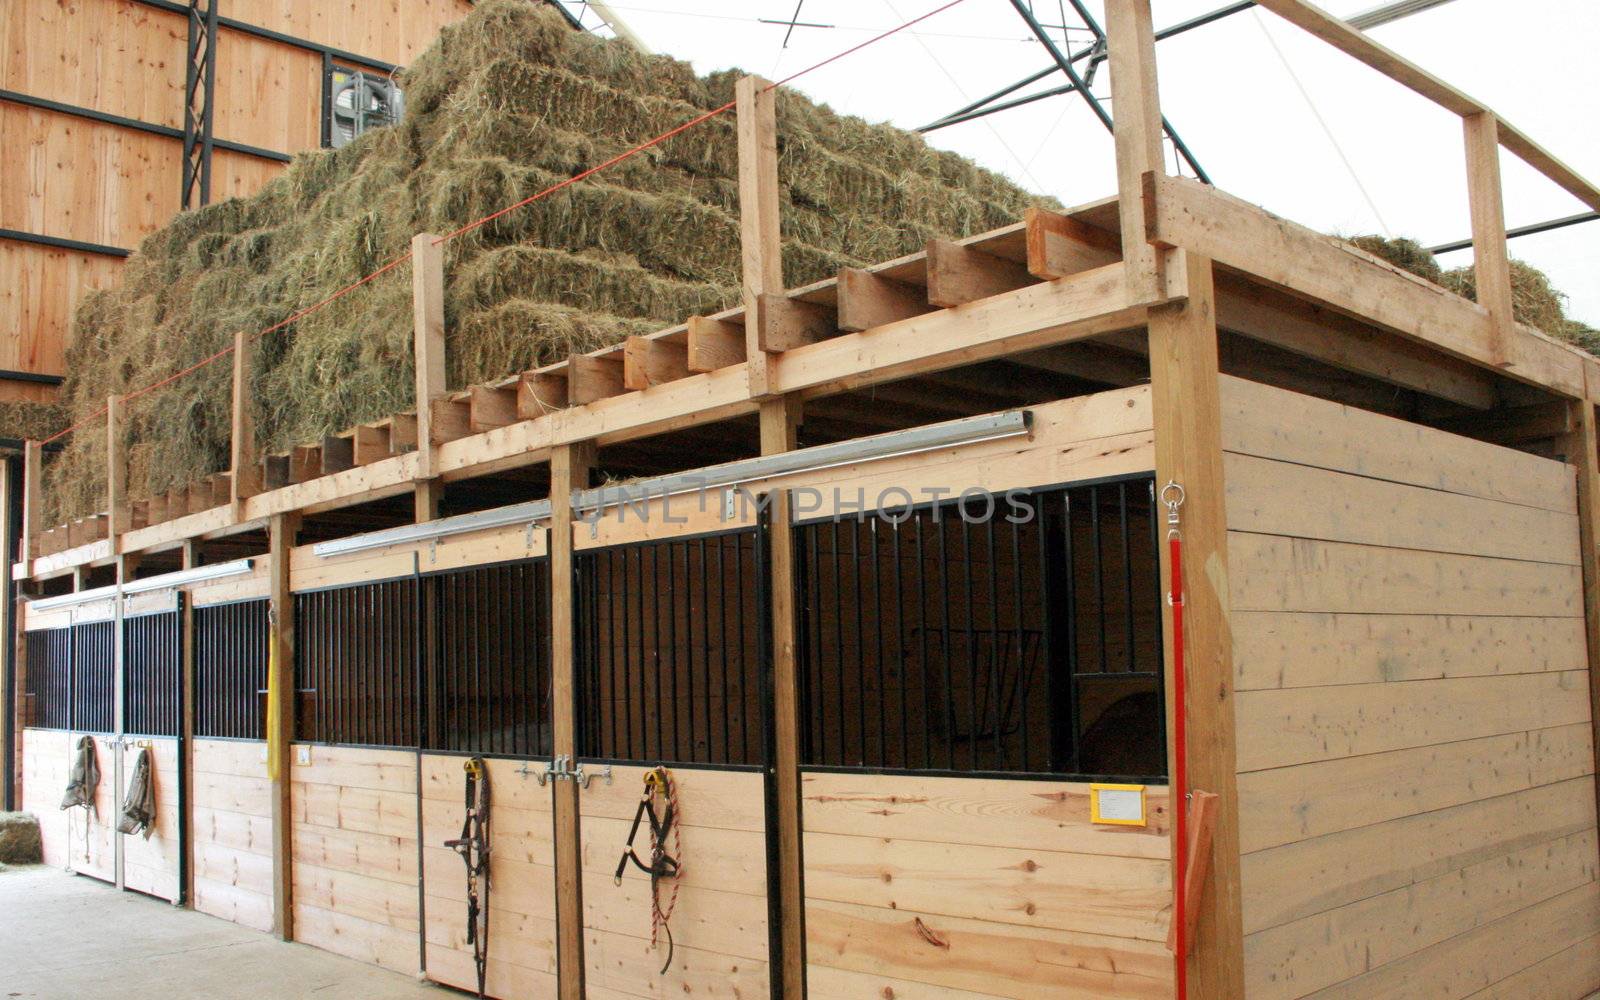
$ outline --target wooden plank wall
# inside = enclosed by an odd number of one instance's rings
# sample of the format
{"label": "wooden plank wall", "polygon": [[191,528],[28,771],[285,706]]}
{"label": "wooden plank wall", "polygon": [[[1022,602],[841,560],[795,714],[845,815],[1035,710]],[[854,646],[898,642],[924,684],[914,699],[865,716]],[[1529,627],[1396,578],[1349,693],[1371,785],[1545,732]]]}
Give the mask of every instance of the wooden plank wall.
{"label": "wooden plank wall", "polygon": [[[419,972],[419,913],[417,827],[417,754],[407,751],[337,748],[297,744],[290,747],[294,921],[295,940],[409,975]],[[300,764],[300,754],[309,751],[309,763]]]}
{"label": "wooden plank wall", "polygon": [[806,772],[802,784],[809,995],[818,998],[881,996],[1110,998],[1171,998],[1173,962],[1165,944],[1171,905],[1170,842],[1166,788],[1150,788],[1151,825],[1144,828],[1091,825],[1087,785],[1026,780]]}
{"label": "wooden plank wall", "polygon": [[[528,775],[517,773],[525,766],[519,761],[497,759],[488,761],[492,805],[491,836],[490,945],[486,992],[502,1000],[528,1000],[556,995],[555,893],[551,786],[540,786],[534,775],[543,771],[549,761],[527,763]],[[443,843],[460,836],[464,813],[464,756],[422,755],[422,854],[427,946],[426,971],[431,980],[473,992],[477,987],[472,947],[466,943],[466,875],[460,856]]]}
{"label": "wooden plank wall", "polygon": [[264,742],[205,739],[196,739],[193,750],[193,798],[190,827],[193,844],[193,906],[201,912],[265,932],[272,929],[272,871],[269,784],[266,774]]}
{"label": "wooden plank wall", "polygon": [[[76,808],[70,811],[70,825],[68,829],[68,866],[71,870],[109,882],[115,882],[115,786],[114,755],[117,751],[108,738],[96,735],[95,740],[100,779],[95,791],[95,810],[88,815],[86,832],[84,810]],[[69,764],[77,743],[78,734],[73,734],[69,741]],[[65,789],[66,775],[64,771],[61,786]]]}
{"label": "wooden plank wall", "polygon": [[1222,397],[1234,636],[1246,974],[1249,1000],[1350,997],[1579,997],[1600,987],[1600,886],[1597,882],[1596,816],[1574,475],[1566,465],[1276,389],[1225,377]]}
{"label": "wooden plank wall", "polygon": [[[181,140],[13,104],[0,105],[0,227],[130,249],[179,210],[182,154]],[[171,128],[183,127],[187,18],[122,0],[14,0],[0,7],[0,88]],[[214,125],[216,137],[287,154],[316,148],[321,136],[322,57],[316,52],[224,28],[218,43]],[[87,289],[109,287],[120,270],[122,259],[4,241],[0,246],[0,368],[62,374],[74,310]],[[470,0],[365,0],[338,5],[285,3],[279,0],[236,0],[223,11],[231,18],[390,63],[405,65],[432,42],[439,30],[471,10]],[[286,168],[282,162],[218,150],[213,157],[213,200],[252,194]],[[50,388],[5,388],[5,398],[47,398]]]}
{"label": "wooden plank wall", "polygon": [[[670,925],[675,943],[670,969],[660,972],[667,952],[664,935],[652,950],[649,878],[630,864],[620,887],[612,882],[640,798],[645,767],[615,766],[612,784],[597,779],[580,793],[586,994],[595,1000],[697,996],[764,997],[769,991],[766,819],[762,775],[751,772],[672,767],[679,807],[683,875]],[[640,832],[640,851],[648,849],[647,833]]]}
{"label": "wooden plank wall", "polygon": [[68,823],[76,822],[80,835],[83,828],[81,810],[63,811],[58,808],[69,777],[71,748],[75,743],[75,736],[64,731],[29,728],[22,732],[23,778],[20,801],[22,810],[37,815],[40,824],[44,863],[56,867],[66,867],[68,863]]}
{"label": "wooden plank wall", "polygon": [[[123,836],[124,868],[124,885],[129,889],[168,900],[179,898],[181,847],[179,833],[180,794],[178,776],[178,742],[176,738],[142,738],[137,742],[150,744],[153,789],[157,814],[154,830],[148,840],[142,835]],[[137,745],[123,749],[123,786],[131,780],[138,751]]]}

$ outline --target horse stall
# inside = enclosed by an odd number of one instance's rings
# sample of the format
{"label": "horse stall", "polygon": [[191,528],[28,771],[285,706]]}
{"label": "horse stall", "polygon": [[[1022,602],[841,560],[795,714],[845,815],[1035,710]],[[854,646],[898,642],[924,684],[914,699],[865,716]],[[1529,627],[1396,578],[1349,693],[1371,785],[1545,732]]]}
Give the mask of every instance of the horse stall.
{"label": "horse stall", "polygon": [[[115,599],[101,593],[56,609],[30,610],[24,623],[26,667],[23,707],[29,722],[25,746],[34,746],[38,757],[29,761],[22,802],[40,817],[46,860],[74,872],[180,904],[184,898],[185,848],[184,777],[180,751],[182,644],[180,597],[176,590],[164,589],[125,597],[119,610]],[[147,757],[154,810],[147,834],[120,835],[117,825],[139,757]],[[61,810],[62,797],[83,739],[90,740],[97,778],[92,790],[92,806]]]}

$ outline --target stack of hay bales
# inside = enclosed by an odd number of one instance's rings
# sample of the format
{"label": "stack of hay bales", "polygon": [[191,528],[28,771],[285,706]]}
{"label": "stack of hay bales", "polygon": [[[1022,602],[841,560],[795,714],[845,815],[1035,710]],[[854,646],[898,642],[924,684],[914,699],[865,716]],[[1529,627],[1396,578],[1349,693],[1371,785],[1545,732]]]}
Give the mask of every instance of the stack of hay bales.
{"label": "stack of hay bales", "polygon": [[[1600,353],[1600,332],[1566,315],[1567,296],[1553,287],[1545,273],[1522,261],[1512,259],[1511,266],[1514,317],[1520,322],[1593,353]],[[1448,270],[1442,269],[1432,254],[1416,240],[1366,235],[1352,238],[1349,242],[1410,272],[1442,286],[1466,298],[1476,301],[1475,273],[1470,266]]]}
{"label": "stack of hay bales", "polygon": [[[83,419],[102,407],[107,396],[150,384],[229,345],[235,332],[263,330],[404,252],[415,232],[448,233],[731,100],[738,72],[698,77],[687,65],[574,31],[554,12],[522,0],[487,0],[440,38],[404,75],[407,115],[397,127],[372,131],[342,149],[303,155],[258,194],[183,214],[140,245],[117,288],[88,297],[77,314],[65,393],[73,417]],[[725,307],[738,300],[740,275],[735,118],[730,111],[612,168],[446,244],[449,381],[454,387],[495,378]],[[931,235],[966,236],[1014,221],[1037,199],[1001,178],[901,130],[842,117],[786,91],[778,101],[785,281],[792,286],[919,249]],[[260,447],[276,451],[412,406],[410,269],[405,265],[260,343],[251,377]],[[155,494],[227,467],[231,366],[222,361],[135,402],[128,417],[130,494]],[[46,515],[56,522],[103,506],[105,435],[93,423],[50,463]]]}

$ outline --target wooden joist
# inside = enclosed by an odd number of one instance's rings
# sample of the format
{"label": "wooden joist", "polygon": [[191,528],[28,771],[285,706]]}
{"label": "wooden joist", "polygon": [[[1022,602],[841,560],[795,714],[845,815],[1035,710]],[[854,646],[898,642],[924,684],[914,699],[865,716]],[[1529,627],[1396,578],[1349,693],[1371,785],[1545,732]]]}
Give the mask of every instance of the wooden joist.
{"label": "wooden joist", "polygon": [[927,246],[927,299],[930,304],[940,307],[952,307],[1011,291],[1033,283],[1037,280],[1024,265],[962,244],[944,240],[930,240]]}
{"label": "wooden joist", "polygon": [[1060,213],[1034,207],[1026,211],[1024,223],[1026,235],[1027,269],[1034,277],[1044,280],[1052,280],[1115,262],[1121,259],[1120,239],[1117,235]]}
{"label": "wooden joist", "polygon": [[517,393],[514,386],[486,386],[473,386],[468,389],[469,427],[472,433],[479,433],[515,422],[519,419],[517,411]]}
{"label": "wooden joist", "polygon": [[429,426],[432,444],[439,444],[469,436],[473,432],[471,428],[471,411],[470,400],[464,393],[448,396],[439,396],[431,400],[427,408],[430,415]]}
{"label": "wooden joist", "polygon": [[354,443],[352,437],[341,435],[329,435],[324,437],[320,451],[320,468],[319,475],[329,475],[354,467]]}
{"label": "wooden joist", "polygon": [[743,323],[713,317],[693,316],[688,320],[686,352],[686,367],[691,374],[709,372],[746,362],[745,332]]}
{"label": "wooden joist", "polygon": [[820,341],[837,335],[838,327],[834,309],[822,304],[805,301],[784,294],[762,293],[760,299],[758,339],[762,350],[771,353],[779,353]]}
{"label": "wooden joist", "polygon": [[298,483],[317,478],[322,475],[321,468],[321,446],[301,445],[293,448],[289,455],[289,483]]}
{"label": "wooden joist", "polygon": [[386,420],[357,426],[349,432],[353,447],[353,463],[358,466],[364,466],[388,457],[392,454],[391,447],[391,422]]}
{"label": "wooden joist", "polygon": [[565,365],[554,367],[526,372],[518,377],[516,385],[518,417],[523,420],[535,419],[568,406],[568,381]]}
{"label": "wooden joist", "polygon": [[932,311],[925,289],[909,283],[878,275],[866,269],[847,268],[840,271],[836,285],[838,326],[841,331],[858,332]]}
{"label": "wooden joist", "polygon": [[391,453],[397,455],[417,450],[418,444],[418,419],[414,411],[395,414],[389,421],[389,440]]}
{"label": "wooden joist", "polygon": [[632,391],[642,390],[686,377],[689,373],[687,343],[643,336],[630,336],[624,346],[624,387]]}
{"label": "wooden joist", "polygon": [[567,367],[568,398],[571,405],[582,405],[622,394],[625,390],[622,358],[614,355],[595,355],[575,354],[569,359]]}

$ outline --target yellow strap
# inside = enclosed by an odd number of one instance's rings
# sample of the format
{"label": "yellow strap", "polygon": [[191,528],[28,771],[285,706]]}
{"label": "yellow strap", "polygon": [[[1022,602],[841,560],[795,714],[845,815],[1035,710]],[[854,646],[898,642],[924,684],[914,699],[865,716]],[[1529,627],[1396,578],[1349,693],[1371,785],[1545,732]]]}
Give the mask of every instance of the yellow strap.
{"label": "yellow strap", "polygon": [[280,709],[279,686],[282,682],[280,674],[280,644],[277,630],[273,629],[269,637],[269,660],[267,676],[267,712],[266,724],[267,746],[267,773],[270,780],[277,780],[280,776],[286,748],[282,745],[279,718]]}

